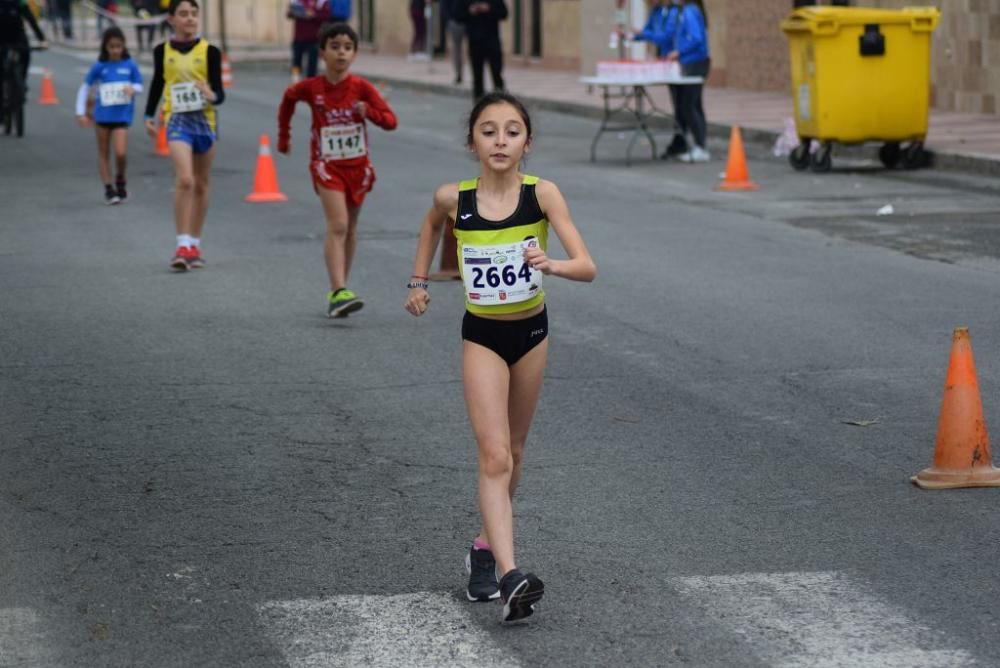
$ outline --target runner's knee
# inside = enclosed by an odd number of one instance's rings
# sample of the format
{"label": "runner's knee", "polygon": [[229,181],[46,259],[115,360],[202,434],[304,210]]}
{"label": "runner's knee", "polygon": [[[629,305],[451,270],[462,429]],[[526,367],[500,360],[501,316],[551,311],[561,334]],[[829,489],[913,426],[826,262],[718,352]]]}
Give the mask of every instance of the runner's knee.
{"label": "runner's knee", "polygon": [[509,476],[513,469],[513,462],[511,452],[504,444],[496,444],[492,445],[481,446],[480,453],[480,469],[482,473],[489,477],[494,477]]}
{"label": "runner's knee", "polygon": [[333,236],[339,238],[345,238],[348,236],[349,228],[348,221],[345,219],[335,218],[327,218],[327,232],[329,236]]}

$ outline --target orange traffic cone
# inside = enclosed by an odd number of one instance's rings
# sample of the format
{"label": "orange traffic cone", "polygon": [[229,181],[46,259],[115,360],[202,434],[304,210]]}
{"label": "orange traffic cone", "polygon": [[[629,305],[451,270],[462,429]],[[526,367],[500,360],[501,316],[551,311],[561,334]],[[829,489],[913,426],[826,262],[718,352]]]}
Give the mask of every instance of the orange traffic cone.
{"label": "orange traffic cone", "polygon": [[287,201],[287,196],[280,192],[275,168],[270,148],[268,135],[261,135],[253,191],[244,198],[249,202],[278,202]]}
{"label": "orange traffic cone", "polygon": [[157,134],[155,149],[155,154],[159,156],[169,156],[170,154],[165,124],[162,121],[162,116],[161,121]]}
{"label": "orange traffic cone", "polygon": [[222,54],[222,82],[224,88],[230,88],[233,84],[233,78],[231,66],[227,54]]}
{"label": "orange traffic cone", "polygon": [[956,328],[953,333],[952,348],[946,379],[932,466],[923,470],[910,480],[923,489],[937,489],[967,487],[1000,487],[1000,469],[993,467],[976,375],[968,329]]}
{"label": "orange traffic cone", "polygon": [[726,174],[724,180],[717,186],[716,190],[729,191],[742,191],[757,190],[758,186],[749,180],[748,171],[743,144],[738,126],[733,126],[731,135]]}
{"label": "orange traffic cone", "polygon": [[40,95],[38,103],[42,105],[56,105],[60,101],[57,99],[50,70],[46,67],[43,71],[43,76]]}

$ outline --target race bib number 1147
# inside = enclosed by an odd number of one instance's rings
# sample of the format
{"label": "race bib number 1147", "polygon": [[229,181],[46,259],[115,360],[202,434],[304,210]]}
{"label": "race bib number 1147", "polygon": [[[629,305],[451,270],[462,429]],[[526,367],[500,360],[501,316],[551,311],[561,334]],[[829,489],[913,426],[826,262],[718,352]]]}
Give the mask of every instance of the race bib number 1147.
{"label": "race bib number 1147", "polygon": [[359,123],[343,124],[321,127],[320,152],[323,159],[328,160],[345,160],[360,157],[367,154],[364,129],[363,125]]}

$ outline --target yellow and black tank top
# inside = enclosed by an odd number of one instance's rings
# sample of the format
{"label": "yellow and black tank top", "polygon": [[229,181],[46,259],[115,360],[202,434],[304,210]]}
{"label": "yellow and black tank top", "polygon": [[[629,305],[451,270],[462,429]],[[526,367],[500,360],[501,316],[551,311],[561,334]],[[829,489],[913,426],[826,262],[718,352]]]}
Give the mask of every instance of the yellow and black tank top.
{"label": "yellow and black tank top", "polygon": [[[207,40],[201,38],[190,51],[182,52],[172,47],[168,39],[164,44],[163,68],[164,86],[164,99],[163,110],[165,122],[169,122],[171,114],[171,95],[172,85],[199,81],[210,83],[208,64],[208,56],[209,44]],[[202,114],[211,132],[217,132],[215,108],[206,99],[204,108],[199,112],[191,112]]]}
{"label": "yellow and black tank top", "polygon": [[[513,214],[502,221],[493,221],[482,218],[478,213],[476,193],[478,179],[460,181],[457,215],[454,225],[454,233],[457,240],[458,263],[464,279],[467,269],[464,260],[466,246],[498,246],[536,239],[542,250],[547,251],[548,222],[538,202],[535,191],[539,177],[524,175],[522,182],[518,204]],[[527,300],[511,304],[482,305],[471,303],[467,291],[466,296],[466,307],[469,312],[479,314],[511,314],[529,310],[544,302],[544,291],[540,290],[537,295]]]}

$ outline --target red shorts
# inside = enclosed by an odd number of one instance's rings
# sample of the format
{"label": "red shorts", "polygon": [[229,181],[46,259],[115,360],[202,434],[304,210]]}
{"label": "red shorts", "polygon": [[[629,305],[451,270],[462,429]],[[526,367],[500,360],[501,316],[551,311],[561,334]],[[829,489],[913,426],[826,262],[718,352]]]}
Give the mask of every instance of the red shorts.
{"label": "red shorts", "polygon": [[345,197],[348,208],[357,208],[361,206],[367,193],[371,191],[376,179],[375,172],[370,163],[359,166],[340,166],[333,161],[313,160],[310,166],[315,189],[322,188],[343,192]]}

